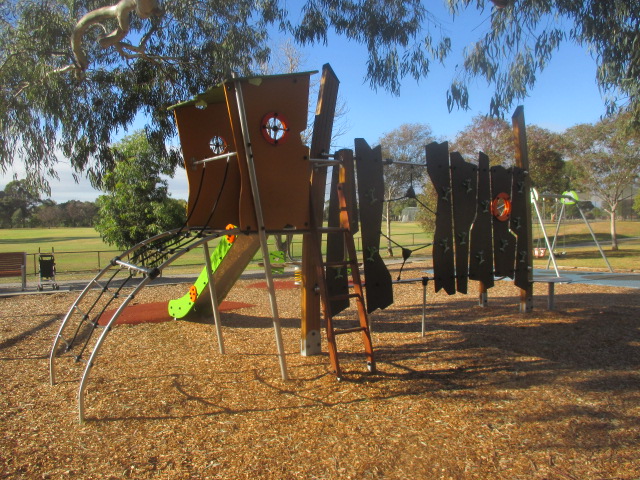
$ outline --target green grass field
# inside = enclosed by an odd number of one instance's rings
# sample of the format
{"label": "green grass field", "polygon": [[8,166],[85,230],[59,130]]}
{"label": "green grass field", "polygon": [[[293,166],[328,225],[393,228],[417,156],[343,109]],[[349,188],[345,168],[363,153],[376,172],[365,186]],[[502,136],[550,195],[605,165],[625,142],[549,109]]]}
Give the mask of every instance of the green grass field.
{"label": "green grass field", "polygon": [[[38,270],[37,253],[50,253],[54,249],[59,280],[66,276],[87,276],[105,266],[109,260],[121,252],[103,243],[98,233],[92,228],[43,228],[39,229],[0,229],[0,252],[25,251],[28,255],[28,276],[35,277]],[[583,222],[573,222],[562,225],[557,241],[558,265],[563,266],[601,268],[607,267]],[[618,222],[620,249],[613,253],[610,248],[609,223],[604,220],[591,224],[613,268],[617,270],[640,270],[640,222]],[[394,222],[391,229],[393,241],[412,250],[431,242],[431,235],[422,231],[419,224]],[[168,273],[198,273],[203,266],[203,254],[200,248],[183,256]],[[541,229],[537,225],[533,227],[534,247],[544,247]],[[294,259],[301,256],[302,238],[296,235],[292,248]],[[431,247],[416,250],[414,256],[430,256]],[[534,260],[535,267],[545,267],[548,261],[544,258]],[[387,240],[383,237],[380,244],[383,258],[386,254]],[[555,225],[545,225],[549,237],[554,235]],[[397,245],[393,245],[394,255],[399,258],[402,252]],[[361,248],[360,235],[356,234],[356,247]],[[18,279],[0,279],[4,283]]]}
{"label": "green grass field", "polygon": [[[575,220],[570,223],[566,222],[559,228],[555,249],[558,266],[566,266],[596,268],[606,268],[606,264],[599,252],[587,227],[582,220]],[[619,251],[611,251],[610,223],[606,221],[592,221],[590,225],[608,260],[614,270],[640,270],[640,222],[624,221],[619,221],[616,228],[619,245]],[[538,224],[533,226],[534,247],[545,247],[542,231]],[[556,224],[546,224],[545,229],[551,243],[556,229]],[[533,261],[535,267],[547,267],[548,258]]]}

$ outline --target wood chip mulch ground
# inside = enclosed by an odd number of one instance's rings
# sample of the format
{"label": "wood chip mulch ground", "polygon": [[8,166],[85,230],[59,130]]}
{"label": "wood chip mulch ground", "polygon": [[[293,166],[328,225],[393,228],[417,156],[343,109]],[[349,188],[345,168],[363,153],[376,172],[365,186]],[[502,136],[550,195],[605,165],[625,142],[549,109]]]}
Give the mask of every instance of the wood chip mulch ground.
{"label": "wood chip mulch ground", "polygon": [[[569,284],[556,286],[556,311],[546,311],[546,286],[537,286],[534,313],[518,314],[518,293],[511,282],[499,282],[490,292],[489,307],[477,307],[475,294],[449,296],[429,286],[426,335],[421,337],[422,287],[419,283],[396,285],[394,306],[371,315],[378,373],[367,373],[358,334],[338,337],[345,380],[338,383],[330,373],[327,355],[300,357],[300,295],[298,289],[279,289],[277,294],[290,380],[281,380],[267,293],[248,278],[233,288],[227,300],[250,304],[244,308],[223,313],[222,326],[227,354],[219,355],[213,325],[180,321],[117,326],[111,331],[94,367],[86,391],[86,424],[78,425],[76,396],[83,365],[66,356],[57,360],[58,384],[49,386],[48,354],[60,321],[78,292],[0,298],[0,479],[426,479],[639,479],[640,471],[640,295],[638,290]],[[164,301],[184,295],[189,285],[149,287],[136,298],[137,305]],[[414,263],[402,276],[420,276],[423,266]]]}

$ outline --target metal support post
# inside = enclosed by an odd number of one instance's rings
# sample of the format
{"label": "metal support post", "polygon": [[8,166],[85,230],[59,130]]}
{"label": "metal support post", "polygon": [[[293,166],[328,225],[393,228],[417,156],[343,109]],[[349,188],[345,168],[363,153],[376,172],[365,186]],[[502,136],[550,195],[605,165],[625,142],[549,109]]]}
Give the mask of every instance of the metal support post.
{"label": "metal support post", "polygon": [[249,176],[257,222],[262,255],[265,268],[265,275],[269,293],[270,304],[272,313],[275,337],[280,363],[281,373],[283,380],[288,380],[288,375],[281,331],[281,327],[275,294],[275,288],[270,261],[265,228],[253,156],[242,91],[241,84],[234,73],[234,83],[242,133],[244,143]]}
{"label": "metal support post", "polygon": [[208,280],[208,286],[210,295],[211,303],[219,349],[219,354],[225,354],[224,344],[221,327],[221,317],[214,282],[214,276],[212,270],[210,255],[209,251],[208,242],[203,243],[203,249],[205,258],[205,262]]}
{"label": "metal support post", "polygon": [[423,295],[422,313],[421,334],[424,338],[426,331],[426,305],[427,293],[428,277],[422,277]]}
{"label": "metal support post", "polygon": [[597,239],[595,234],[584,214],[582,210],[576,202],[576,206],[589,230],[590,233],[602,257],[606,263],[608,267],[609,271],[613,273],[614,271],[609,262]]}
{"label": "metal support post", "polygon": [[[556,273],[556,276],[560,276],[559,273],[558,268],[552,246],[550,243],[548,236],[545,229],[544,222],[538,207],[536,199],[532,197],[531,200],[534,206],[538,219],[547,247],[549,251],[549,260],[547,266],[547,270],[549,267],[549,262],[552,262],[554,269]],[[554,238],[554,247],[555,245],[555,236]]]}

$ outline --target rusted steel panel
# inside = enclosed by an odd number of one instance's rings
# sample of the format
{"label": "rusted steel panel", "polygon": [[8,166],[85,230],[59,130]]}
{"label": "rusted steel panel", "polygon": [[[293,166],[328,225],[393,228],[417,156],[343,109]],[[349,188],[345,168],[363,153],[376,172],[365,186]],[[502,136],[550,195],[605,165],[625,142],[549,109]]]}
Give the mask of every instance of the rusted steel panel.
{"label": "rusted steel panel", "polygon": [[[309,85],[309,73],[278,76],[270,76],[238,80],[242,89],[250,139],[266,231],[276,231],[289,228],[307,231],[310,227],[309,197],[311,168],[308,160],[309,150],[302,142],[300,133],[306,129]],[[249,231],[258,231],[254,202],[245,163],[245,155],[241,161],[240,228]],[[233,88],[234,82],[230,81],[225,85],[236,142],[239,150],[243,140]],[[274,118],[284,130],[280,139],[275,141],[268,138],[267,118]]]}
{"label": "rusted steel panel", "polygon": [[449,163],[448,142],[439,143],[434,142],[426,146],[427,171],[437,193],[438,198],[436,212],[436,225],[432,250],[434,265],[435,288],[436,292],[443,288],[450,296],[456,292],[455,277],[453,234],[452,193]]}
{"label": "rusted steel panel", "polygon": [[469,278],[481,282],[487,289],[494,286],[493,262],[491,201],[489,157],[480,151],[478,161],[478,176],[476,216],[471,233],[470,263],[469,270]]}
{"label": "rusted steel panel", "polygon": [[527,194],[526,183],[527,172],[523,169],[518,167],[513,167],[513,177],[511,199],[512,197],[512,209],[510,221],[510,230],[517,236],[516,245],[515,272],[515,285],[522,289],[526,289],[529,284],[529,255],[528,246],[530,243],[528,237],[528,230],[526,222],[528,213],[527,204],[531,200]]}
{"label": "rusted steel panel", "polygon": [[380,239],[384,194],[383,168],[381,146],[371,149],[364,139],[356,138],[355,143],[356,166],[358,181],[358,193],[365,283],[367,312],[370,313],[379,308],[383,309],[393,303],[393,289],[391,276],[379,253]]}
{"label": "rusted steel panel", "polygon": [[463,157],[457,152],[451,152],[450,159],[452,182],[454,226],[456,279],[457,292],[467,294],[469,263],[470,230],[476,214],[477,196],[477,176],[478,166],[464,161]]}
{"label": "rusted steel panel", "polygon": [[[225,153],[235,152],[236,148],[225,101],[209,104],[204,108],[198,108],[192,104],[178,107],[174,110],[185,166],[189,187],[188,210],[188,226],[206,226],[217,229],[223,229],[230,223],[237,225],[239,221],[238,200],[240,193],[240,173],[237,156],[227,160],[219,160],[202,164],[194,165],[195,162]],[[214,213],[213,210],[218,198],[218,202]]]}
{"label": "rusted steel panel", "polygon": [[490,168],[491,174],[491,186],[494,256],[494,274],[498,277],[514,277],[514,267],[516,246],[515,237],[509,230],[509,223],[511,204],[511,171],[502,166],[495,166]]}

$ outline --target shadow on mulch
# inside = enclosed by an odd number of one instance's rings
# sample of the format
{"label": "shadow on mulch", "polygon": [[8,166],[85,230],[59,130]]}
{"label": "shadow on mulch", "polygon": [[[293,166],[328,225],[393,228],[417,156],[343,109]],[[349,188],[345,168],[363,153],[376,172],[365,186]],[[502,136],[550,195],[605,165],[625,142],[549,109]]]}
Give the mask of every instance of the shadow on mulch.
{"label": "shadow on mulch", "polygon": [[60,316],[53,316],[47,320],[43,321],[32,328],[13,337],[7,339],[0,342],[0,350],[6,349],[12,347],[16,345],[22,341],[33,335],[39,331],[48,327],[54,323],[60,320]]}

